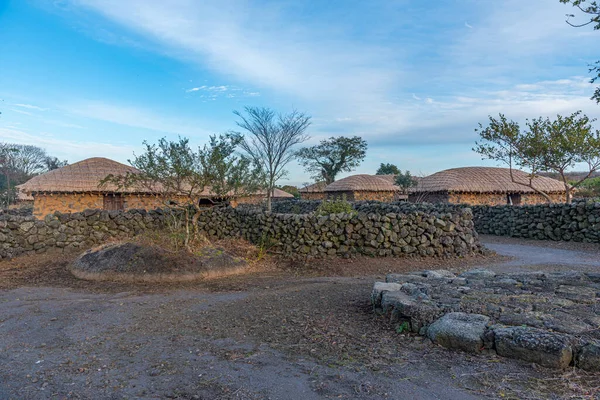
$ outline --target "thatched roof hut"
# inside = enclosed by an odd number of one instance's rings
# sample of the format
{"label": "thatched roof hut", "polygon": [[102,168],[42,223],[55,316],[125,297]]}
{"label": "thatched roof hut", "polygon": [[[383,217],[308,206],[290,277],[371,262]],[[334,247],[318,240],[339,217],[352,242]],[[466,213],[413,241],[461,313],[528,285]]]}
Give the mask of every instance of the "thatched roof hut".
{"label": "thatched roof hut", "polygon": [[[465,167],[450,169],[438,172],[426,177],[419,179],[417,187],[411,189],[409,200],[414,201],[419,195],[423,201],[477,204],[533,204],[547,201],[532,188],[513,182],[509,168],[482,167]],[[563,183],[557,180],[536,175],[533,179],[533,186],[554,198],[558,199],[564,197],[565,189]],[[529,184],[529,174],[519,170],[513,170],[513,176],[516,181]]]}
{"label": "thatched roof hut", "polygon": [[328,198],[336,198],[345,197],[350,201],[368,200],[389,201],[396,200],[401,189],[388,178],[384,178],[381,176],[362,174],[357,174],[341,179],[330,184],[325,188],[325,192]]}
{"label": "thatched roof hut", "polygon": [[324,182],[318,182],[298,189],[299,194],[301,199],[306,200],[322,200],[326,198],[325,187],[328,185]]}
{"label": "thatched roof hut", "polygon": [[21,190],[26,193],[117,193],[151,193],[149,189],[140,187],[132,188],[123,188],[119,189],[113,184],[107,184],[100,187],[100,182],[109,175],[124,175],[128,173],[140,173],[136,168],[106,158],[96,157],[83,160],[48,172],[35,177],[20,186]]}

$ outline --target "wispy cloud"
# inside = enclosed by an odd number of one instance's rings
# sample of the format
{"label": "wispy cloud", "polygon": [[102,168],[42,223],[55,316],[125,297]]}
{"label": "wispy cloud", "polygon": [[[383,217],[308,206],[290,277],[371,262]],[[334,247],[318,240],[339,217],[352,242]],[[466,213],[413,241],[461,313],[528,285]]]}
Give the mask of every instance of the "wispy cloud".
{"label": "wispy cloud", "polygon": [[10,111],[20,114],[31,116],[34,115],[30,112],[29,112],[17,109],[9,109]]}
{"label": "wispy cloud", "polygon": [[49,109],[29,104],[25,104],[17,103],[18,104],[14,104],[14,106],[20,107],[33,110],[42,111],[46,111]]}
{"label": "wispy cloud", "polygon": [[44,133],[39,133],[33,134],[27,131],[21,129],[5,128],[0,128],[0,140],[7,142],[15,142],[34,145],[44,148],[51,154],[60,158],[67,158],[71,163],[85,158],[109,155],[119,161],[125,162],[132,156],[137,147],[121,144],[123,143],[116,144],[90,140],[81,140],[79,141],[62,139],[50,134]]}

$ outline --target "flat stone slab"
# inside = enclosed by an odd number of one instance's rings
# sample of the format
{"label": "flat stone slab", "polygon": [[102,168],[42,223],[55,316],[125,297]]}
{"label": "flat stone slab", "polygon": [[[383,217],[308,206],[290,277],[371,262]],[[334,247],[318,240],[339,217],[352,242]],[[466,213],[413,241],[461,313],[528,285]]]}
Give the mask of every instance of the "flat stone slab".
{"label": "flat stone slab", "polygon": [[573,349],[571,343],[571,338],[565,335],[534,328],[524,327],[493,328],[495,348],[498,355],[536,363],[546,367],[563,369],[569,366],[573,358]]}
{"label": "flat stone slab", "polygon": [[454,312],[445,315],[431,324],[427,330],[427,336],[435,343],[447,348],[462,350],[467,352],[476,353],[482,351],[484,347],[483,338],[490,320],[487,316],[476,314],[470,314],[459,312]]}
{"label": "flat stone slab", "polygon": [[595,343],[589,343],[583,346],[577,351],[576,356],[576,366],[585,370],[595,372],[600,372],[600,341]]}

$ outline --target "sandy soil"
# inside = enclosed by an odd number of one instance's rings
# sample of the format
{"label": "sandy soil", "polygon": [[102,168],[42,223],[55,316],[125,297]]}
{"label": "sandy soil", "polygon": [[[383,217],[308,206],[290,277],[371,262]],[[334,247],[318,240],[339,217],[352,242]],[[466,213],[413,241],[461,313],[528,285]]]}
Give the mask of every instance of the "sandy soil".
{"label": "sandy soil", "polygon": [[49,254],[0,263],[0,398],[29,399],[63,398],[104,399],[309,399],[332,398],[363,399],[389,398],[440,399],[509,398],[516,399],[559,398],[598,398],[600,376],[573,370],[559,372],[490,355],[475,356],[442,349],[419,337],[397,333],[389,323],[373,313],[368,300],[373,281],[382,279],[384,273],[442,267],[457,271],[478,266],[501,268],[502,264],[516,262],[506,257],[480,257],[456,260],[388,259],[321,260],[306,265],[282,263],[271,260],[248,274],[198,283],[149,285],[78,281],[65,270],[70,257]]}

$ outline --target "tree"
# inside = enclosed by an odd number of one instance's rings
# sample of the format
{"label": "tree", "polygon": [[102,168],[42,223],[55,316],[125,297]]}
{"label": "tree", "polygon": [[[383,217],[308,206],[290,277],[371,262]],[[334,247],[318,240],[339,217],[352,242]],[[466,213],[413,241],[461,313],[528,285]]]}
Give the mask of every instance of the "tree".
{"label": "tree", "polygon": [[47,160],[53,158],[48,156],[45,150],[37,146],[8,143],[0,143],[0,189],[2,192],[4,206],[14,203],[16,197],[15,186],[23,183],[35,176],[50,170]]}
{"label": "tree", "polygon": [[298,188],[294,186],[289,185],[285,185],[278,188],[288,193],[292,194],[295,198],[299,198],[300,196],[300,194]]}
{"label": "tree", "polygon": [[416,177],[412,176],[410,172],[408,170],[403,173],[400,170],[398,173],[395,180],[396,184],[397,185],[402,188],[404,193],[406,193],[410,187],[411,188],[417,186],[418,181],[417,181]]}
{"label": "tree", "polygon": [[[548,202],[552,202],[550,196],[535,185],[540,172],[553,171],[559,175],[565,187],[565,201],[570,204],[573,191],[596,172],[600,167],[600,131],[594,131],[591,124],[593,121],[579,111],[565,117],[558,115],[556,119],[540,118],[526,121],[526,130],[522,131],[517,123],[513,121],[508,121],[504,115],[500,114],[499,120],[489,116],[489,126],[483,127],[480,123],[477,131],[483,141],[476,143],[474,150],[486,158],[502,162],[508,165],[512,181],[530,188],[545,197]],[[588,172],[574,183],[569,184],[567,170],[580,163],[587,164]],[[529,172],[527,180],[523,181],[515,178],[513,171],[514,165]]]}
{"label": "tree", "polygon": [[262,187],[267,191],[267,210],[271,212],[271,199],[276,182],[287,175],[285,167],[294,157],[293,147],[307,140],[309,136],[304,133],[310,125],[310,117],[295,110],[286,115],[278,114],[268,108],[245,107],[245,114],[234,110],[234,114],[241,119],[235,123],[247,133],[240,142],[240,146],[255,163],[260,166],[262,173]]}
{"label": "tree", "polygon": [[[586,15],[587,21],[582,23],[574,23],[570,22],[570,18],[574,18],[575,14],[567,14],[567,23],[574,27],[582,27],[592,25],[594,30],[600,30],[600,5],[597,1],[577,0],[560,0],[561,3],[570,4],[581,12]],[[591,65],[589,71],[594,75],[590,81],[590,83],[594,83],[600,80],[600,60]],[[593,100],[600,104],[600,87],[597,87],[592,97]]]}
{"label": "tree", "polygon": [[48,171],[54,170],[68,165],[68,161],[66,160],[60,160],[56,157],[54,157],[48,156],[44,161],[45,169]]}
{"label": "tree", "polygon": [[301,149],[295,154],[299,162],[312,176],[316,181],[323,181],[327,184],[334,182],[338,174],[342,172],[350,172],[359,165],[364,160],[368,143],[356,135],[355,137],[332,137],[322,141],[317,145]]}
{"label": "tree", "polygon": [[[204,208],[200,206],[200,200],[209,191],[212,198],[226,200],[233,197],[254,192],[257,188],[258,172],[251,159],[243,155],[237,155],[235,150],[242,140],[241,136],[234,134],[224,134],[217,136],[211,136],[209,143],[195,151],[190,147],[188,138],[180,138],[176,141],[169,141],[165,138],[160,139],[156,145],[144,142],[145,152],[128,162],[140,172],[131,172],[120,176],[109,175],[102,181],[101,185],[113,184],[120,188],[140,187],[150,191],[160,198],[167,207],[182,210],[185,214],[185,246],[189,247],[191,234],[197,232],[197,222]],[[194,213],[190,219],[190,210]]]}
{"label": "tree", "polygon": [[376,175],[397,175],[401,174],[401,172],[396,165],[389,163],[381,163],[380,166],[376,172]]}

